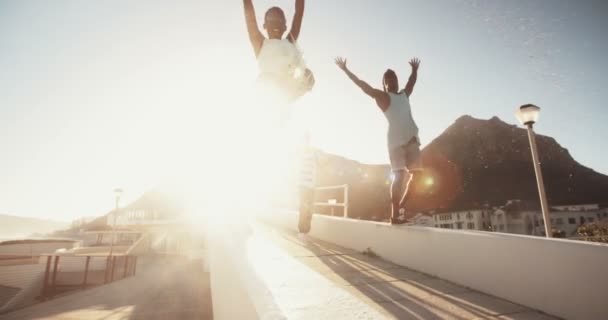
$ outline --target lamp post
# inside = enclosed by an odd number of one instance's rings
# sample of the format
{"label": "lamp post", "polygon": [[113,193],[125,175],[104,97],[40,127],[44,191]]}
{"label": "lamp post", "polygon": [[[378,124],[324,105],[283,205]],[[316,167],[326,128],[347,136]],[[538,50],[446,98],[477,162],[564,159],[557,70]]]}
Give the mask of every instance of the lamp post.
{"label": "lamp post", "polygon": [[546,237],[552,237],[552,228],[549,216],[549,208],[546,196],[540,163],[533,126],[538,119],[540,111],[540,107],[531,104],[522,105],[516,112],[516,116],[521,123],[527,128],[532,157],[539,193],[544,223]]}
{"label": "lamp post", "polygon": [[110,248],[109,255],[112,256],[114,243],[116,239],[116,229],[115,231],[116,225],[117,217],[119,209],[119,204],[120,198],[123,192],[124,191],[120,188],[116,188],[115,190],[114,188],[115,200],[115,209],[113,215],[112,235],[112,239]]}

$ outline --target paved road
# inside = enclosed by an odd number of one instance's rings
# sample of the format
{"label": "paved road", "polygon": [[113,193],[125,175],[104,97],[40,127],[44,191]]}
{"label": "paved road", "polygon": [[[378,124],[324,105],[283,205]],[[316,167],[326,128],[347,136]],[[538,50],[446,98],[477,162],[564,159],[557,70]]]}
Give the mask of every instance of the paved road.
{"label": "paved road", "polygon": [[0,319],[108,319],[212,319],[211,302],[208,274],[204,273],[201,264],[182,261],[177,263],[168,263],[164,261],[153,261],[144,259],[139,262],[136,276],[122,280],[106,285],[88,289],[64,296],[1,316]]}

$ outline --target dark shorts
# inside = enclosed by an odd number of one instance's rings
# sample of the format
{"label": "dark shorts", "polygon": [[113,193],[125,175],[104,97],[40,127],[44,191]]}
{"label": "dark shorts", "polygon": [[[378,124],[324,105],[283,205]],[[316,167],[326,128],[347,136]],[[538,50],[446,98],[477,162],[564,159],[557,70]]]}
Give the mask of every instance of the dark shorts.
{"label": "dark shorts", "polygon": [[418,139],[414,137],[409,143],[390,149],[389,150],[389,154],[391,165],[391,169],[394,171],[403,170],[407,169],[409,171],[418,171],[422,170],[422,166],[420,146]]}

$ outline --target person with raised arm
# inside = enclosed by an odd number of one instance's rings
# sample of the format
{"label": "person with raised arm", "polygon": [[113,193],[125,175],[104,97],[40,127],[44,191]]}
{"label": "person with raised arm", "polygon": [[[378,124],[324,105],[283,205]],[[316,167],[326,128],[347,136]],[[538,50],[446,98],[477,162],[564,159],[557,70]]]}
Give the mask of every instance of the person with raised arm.
{"label": "person with raised arm", "polygon": [[[416,58],[410,59],[411,73],[407,83],[404,88],[400,89],[397,75],[393,70],[387,69],[383,76],[383,90],[374,88],[364,81],[360,79],[349,70],[346,59],[339,57],[335,59],[336,65],[366,94],[375,100],[376,104],[388,120],[388,132],[387,137],[390,162],[394,178],[391,187],[391,198],[392,206],[390,224],[402,224],[408,222],[405,218],[405,208],[412,195],[416,193],[416,187],[420,185],[422,165],[421,161],[420,142],[418,134],[418,128],[413,118],[409,99],[416,83],[420,60]],[[408,172],[410,176],[406,183],[405,179]]]}
{"label": "person with raised arm", "polygon": [[263,28],[266,32],[267,38],[259,29],[252,0],[243,0],[247,28],[251,44],[258,62],[259,72],[258,81],[266,84],[270,84],[275,88],[285,97],[287,102],[294,101],[312,89],[315,81],[312,73],[306,66],[302,53],[297,44],[301,29],[305,4],[304,0],[295,0],[295,13],[290,30],[287,32],[286,16],[280,7],[273,7],[267,10],[264,16]]}

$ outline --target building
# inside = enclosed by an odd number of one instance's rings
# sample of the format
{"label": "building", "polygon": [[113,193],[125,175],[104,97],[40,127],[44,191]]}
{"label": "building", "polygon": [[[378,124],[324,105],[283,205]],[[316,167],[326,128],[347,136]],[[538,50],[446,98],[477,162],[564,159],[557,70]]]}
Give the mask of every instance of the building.
{"label": "building", "polygon": [[[141,247],[148,247],[149,253],[161,253],[182,254],[193,243],[198,243],[199,239],[193,236],[192,234],[198,226],[188,221],[186,215],[186,209],[181,204],[178,198],[172,197],[168,194],[158,191],[151,191],[146,193],[135,201],[118,210],[114,210],[106,215],[106,228],[119,230],[126,229],[139,233],[143,239],[140,241],[147,243]],[[118,241],[123,239],[126,236],[118,236]]]}
{"label": "building", "polygon": [[[507,224],[506,232],[510,233],[545,236],[544,223],[544,219],[540,207],[536,204],[531,203],[518,200],[511,200],[504,206],[495,211],[495,215],[497,219],[503,219]],[[608,211],[603,209],[597,204],[582,204],[580,205],[572,205],[554,206],[550,208],[549,215],[552,229],[558,232],[563,232],[565,237],[575,237],[578,227],[586,223],[591,223],[608,218]]]}
{"label": "building", "polygon": [[477,208],[458,210],[434,210],[429,212],[433,217],[434,226],[438,228],[465,230],[477,230],[492,231],[492,222],[491,218],[492,214],[492,209],[488,207],[481,208]]}
{"label": "building", "polygon": [[[518,200],[509,200],[505,205],[497,208],[491,208],[487,207],[462,210],[438,210],[430,211],[433,217],[434,227],[461,230],[476,230],[502,232],[515,234],[545,236],[543,216],[539,204]],[[552,227],[555,231],[562,233],[566,237],[572,237],[577,236],[576,231],[581,225],[603,220],[608,221],[608,207],[595,204],[574,205],[552,206],[549,214]]]}
{"label": "building", "polygon": [[[486,207],[457,210],[434,210],[427,212],[433,216],[433,227],[462,230],[477,230],[541,236],[545,236],[544,221],[540,207],[536,204],[519,200],[510,200],[504,206],[497,208]],[[576,231],[580,225],[606,219],[608,222],[608,208],[595,204],[584,204],[580,205],[552,206],[550,213],[551,223],[554,230],[563,232],[566,237],[576,236]],[[416,224],[425,225],[416,221],[416,217],[420,217],[420,214],[415,217]]]}

